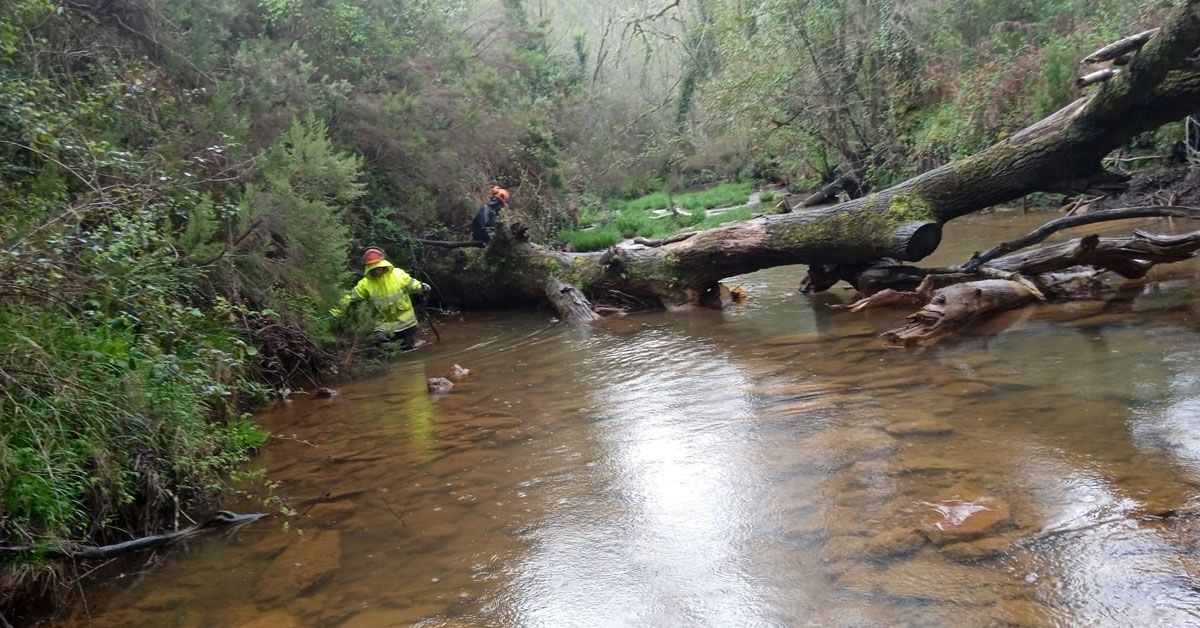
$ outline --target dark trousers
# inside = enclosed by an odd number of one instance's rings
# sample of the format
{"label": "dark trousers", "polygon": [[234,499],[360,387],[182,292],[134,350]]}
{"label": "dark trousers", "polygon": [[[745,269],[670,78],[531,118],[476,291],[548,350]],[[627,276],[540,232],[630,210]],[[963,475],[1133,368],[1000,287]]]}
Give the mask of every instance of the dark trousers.
{"label": "dark trousers", "polygon": [[412,327],[401,331],[389,333],[383,332],[376,332],[375,337],[375,342],[380,345],[392,342],[399,341],[402,350],[406,351],[415,348],[415,343],[417,327]]}

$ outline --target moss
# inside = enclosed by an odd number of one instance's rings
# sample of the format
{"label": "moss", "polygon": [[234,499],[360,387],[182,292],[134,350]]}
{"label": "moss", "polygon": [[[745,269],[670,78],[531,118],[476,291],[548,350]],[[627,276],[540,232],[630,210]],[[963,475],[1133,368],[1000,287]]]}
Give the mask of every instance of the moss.
{"label": "moss", "polygon": [[813,261],[823,258],[852,259],[859,257],[865,259],[892,252],[897,226],[911,219],[912,213],[865,209],[858,211],[837,213],[809,222],[790,222],[773,226],[768,236],[778,247],[811,255]]}
{"label": "moss", "polygon": [[897,193],[891,197],[888,206],[888,213],[896,223],[921,222],[935,222],[937,219],[929,202],[920,196],[912,193]]}

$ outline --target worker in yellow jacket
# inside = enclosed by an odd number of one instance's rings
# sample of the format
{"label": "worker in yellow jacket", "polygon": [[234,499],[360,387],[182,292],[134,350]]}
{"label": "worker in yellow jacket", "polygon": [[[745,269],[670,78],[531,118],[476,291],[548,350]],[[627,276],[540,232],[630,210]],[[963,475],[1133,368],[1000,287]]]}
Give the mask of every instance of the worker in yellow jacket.
{"label": "worker in yellow jacket", "polygon": [[417,280],[387,260],[382,249],[371,247],[364,252],[363,261],[365,267],[364,276],[342,300],[340,309],[331,310],[333,316],[339,316],[343,310],[356,300],[364,300],[374,306],[378,316],[375,327],[375,339],[381,343],[399,340],[404,351],[414,348],[418,323],[410,295],[429,293],[430,286]]}

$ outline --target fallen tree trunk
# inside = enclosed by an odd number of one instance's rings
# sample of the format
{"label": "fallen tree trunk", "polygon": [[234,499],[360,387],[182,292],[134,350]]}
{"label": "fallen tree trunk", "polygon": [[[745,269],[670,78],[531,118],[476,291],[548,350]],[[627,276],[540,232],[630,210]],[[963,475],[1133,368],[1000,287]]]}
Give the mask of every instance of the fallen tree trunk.
{"label": "fallen tree trunk", "polygon": [[1046,223],[1028,234],[1014,240],[1002,243],[985,252],[974,255],[963,268],[968,271],[974,270],[1002,256],[1041,242],[1055,233],[1065,229],[1097,223],[1128,219],[1162,217],[1174,217],[1192,219],[1200,219],[1200,208],[1181,206],[1142,206],[1136,207],[1100,210],[1077,215],[1073,215]]}
{"label": "fallen tree trunk", "polygon": [[1151,29],[1127,37],[1103,47],[1089,55],[1082,60],[1083,64],[1099,63],[1120,58],[1127,54],[1140,50],[1158,29]]}
{"label": "fallen tree trunk", "polygon": [[416,243],[424,245],[449,249],[469,247],[474,248],[482,248],[486,246],[488,242],[475,240],[467,241],[430,240],[427,239],[414,239]]}
{"label": "fallen tree trunk", "polygon": [[[508,251],[496,251],[496,240],[483,251],[482,258],[503,257],[513,267],[502,296],[507,299],[518,294],[545,301],[542,286],[550,275],[579,288],[596,302],[612,291],[641,298],[654,298],[666,306],[697,305],[712,297],[721,279],[774,266],[798,264],[821,265],[831,277],[883,258],[914,262],[932,253],[940,243],[942,223],[1038,191],[1077,193],[1113,191],[1125,185],[1127,176],[1104,171],[1101,159],[1136,135],[1193,113],[1200,99],[1200,71],[1188,59],[1200,45],[1200,0],[1188,0],[1180,4],[1145,42],[1125,70],[1049,117],[975,155],[931,171],[886,190],[828,208],[798,211],[726,224],[679,241],[653,246],[619,245],[605,252],[569,256],[534,245],[515,242]],[[464,299],[478,299],[487,289],[461,280]],[[468,259],[448,264],[448,272],[461,273],[473,263]]]}

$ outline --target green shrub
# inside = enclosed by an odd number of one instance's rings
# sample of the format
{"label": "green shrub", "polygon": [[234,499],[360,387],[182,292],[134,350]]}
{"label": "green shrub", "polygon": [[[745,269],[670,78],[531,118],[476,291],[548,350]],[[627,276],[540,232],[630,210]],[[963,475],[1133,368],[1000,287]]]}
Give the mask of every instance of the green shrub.
{"label": "green shrub", "polygon": [[600,221],[600,212],[598,208],[591,206],[585,206],[579,210],[576,220],[576,224],[581,227],[590,226],[594,225]]}
{"label": "green shrub", "polygon": [[694,230],[700,230],[709,229],[718,226],[727,222],[746,220],[750,219],[753,214],[748,208],[743,208],[711,216],[707,216],[703,221],[694,226]]}
{"label": "green shrub", "polygon": [[775,199],[775,192],[767,190],[760,192],[759,197],[760,202],[765,203],[772,203]]}
{"label": "green shrub", "polygon": [[615,244],[621,240],[621,234],[616,228],[611,227],[602,227],[586,230],[572,230],[560,232],[559,236],[560,240],[569,243],[573,250],[581,252],[603,250]]}
{"label": "green shrub", "polygon": [[654,219],[648,214],[636,209],[626,209],[619,212],[613,219],[613,225],[622,237],[628,238],[640,235],[645,235],[653,230]]}
{"label": "green shrub", "polygon": [[694,209],[685,216],[678,216],[674,217],[675,222],[680,226],[687,227],[696,225],[704,221],[707,216],[706,210],[698,208]]}
{"label": "green shrub", "polygon": [[653,177],[636,177],[622,182],[619,186],[616,193],[616,197],[620,199],[633,199],[647,195],[656,192],[662,191],[665,186],[663,179]]}
{"label": "green shrub", "polygon": [[665,209],[669,207],[670,201],[666,192],[655,192],[644,196],[630,200],[613,199],[608,202],[609,206],[615,211],[620,212],[631,211],[638,212],[642,212],[654,210]]}
{"label": "green shrub", "polygon": [[744,204],[749,200],[750,191],[753,184],[750,182],[721,184],[705,190],[684,194],[676,195],[675,200],[676,204],[689,210],[699,209],[704,210],[727,207]]}
{"label": "green shrub", "polygon": [[239,415],[244,393],[257,387],[246,380],[258,352],[212,315],[193,306],[199,270],[180,264],[162,229],[169,208],[153,205],[70,238],[50,240],[41,260],[31,268],[15,265],[0,269],[20,287],[29,278],[55,283],[55,292],[70,298],[71,306],[30,295],[0,304],[0,372],[7,374],[0,399],[0,501],[6,514],[2,531],[19,543],[54,543],[87,538],[96,530],[116,525],[134,532],[156,529],[167,517],[161,509],[175,495],[183,499],[206,495],[223,482],[221,473],[265,440],[265,432]]}

